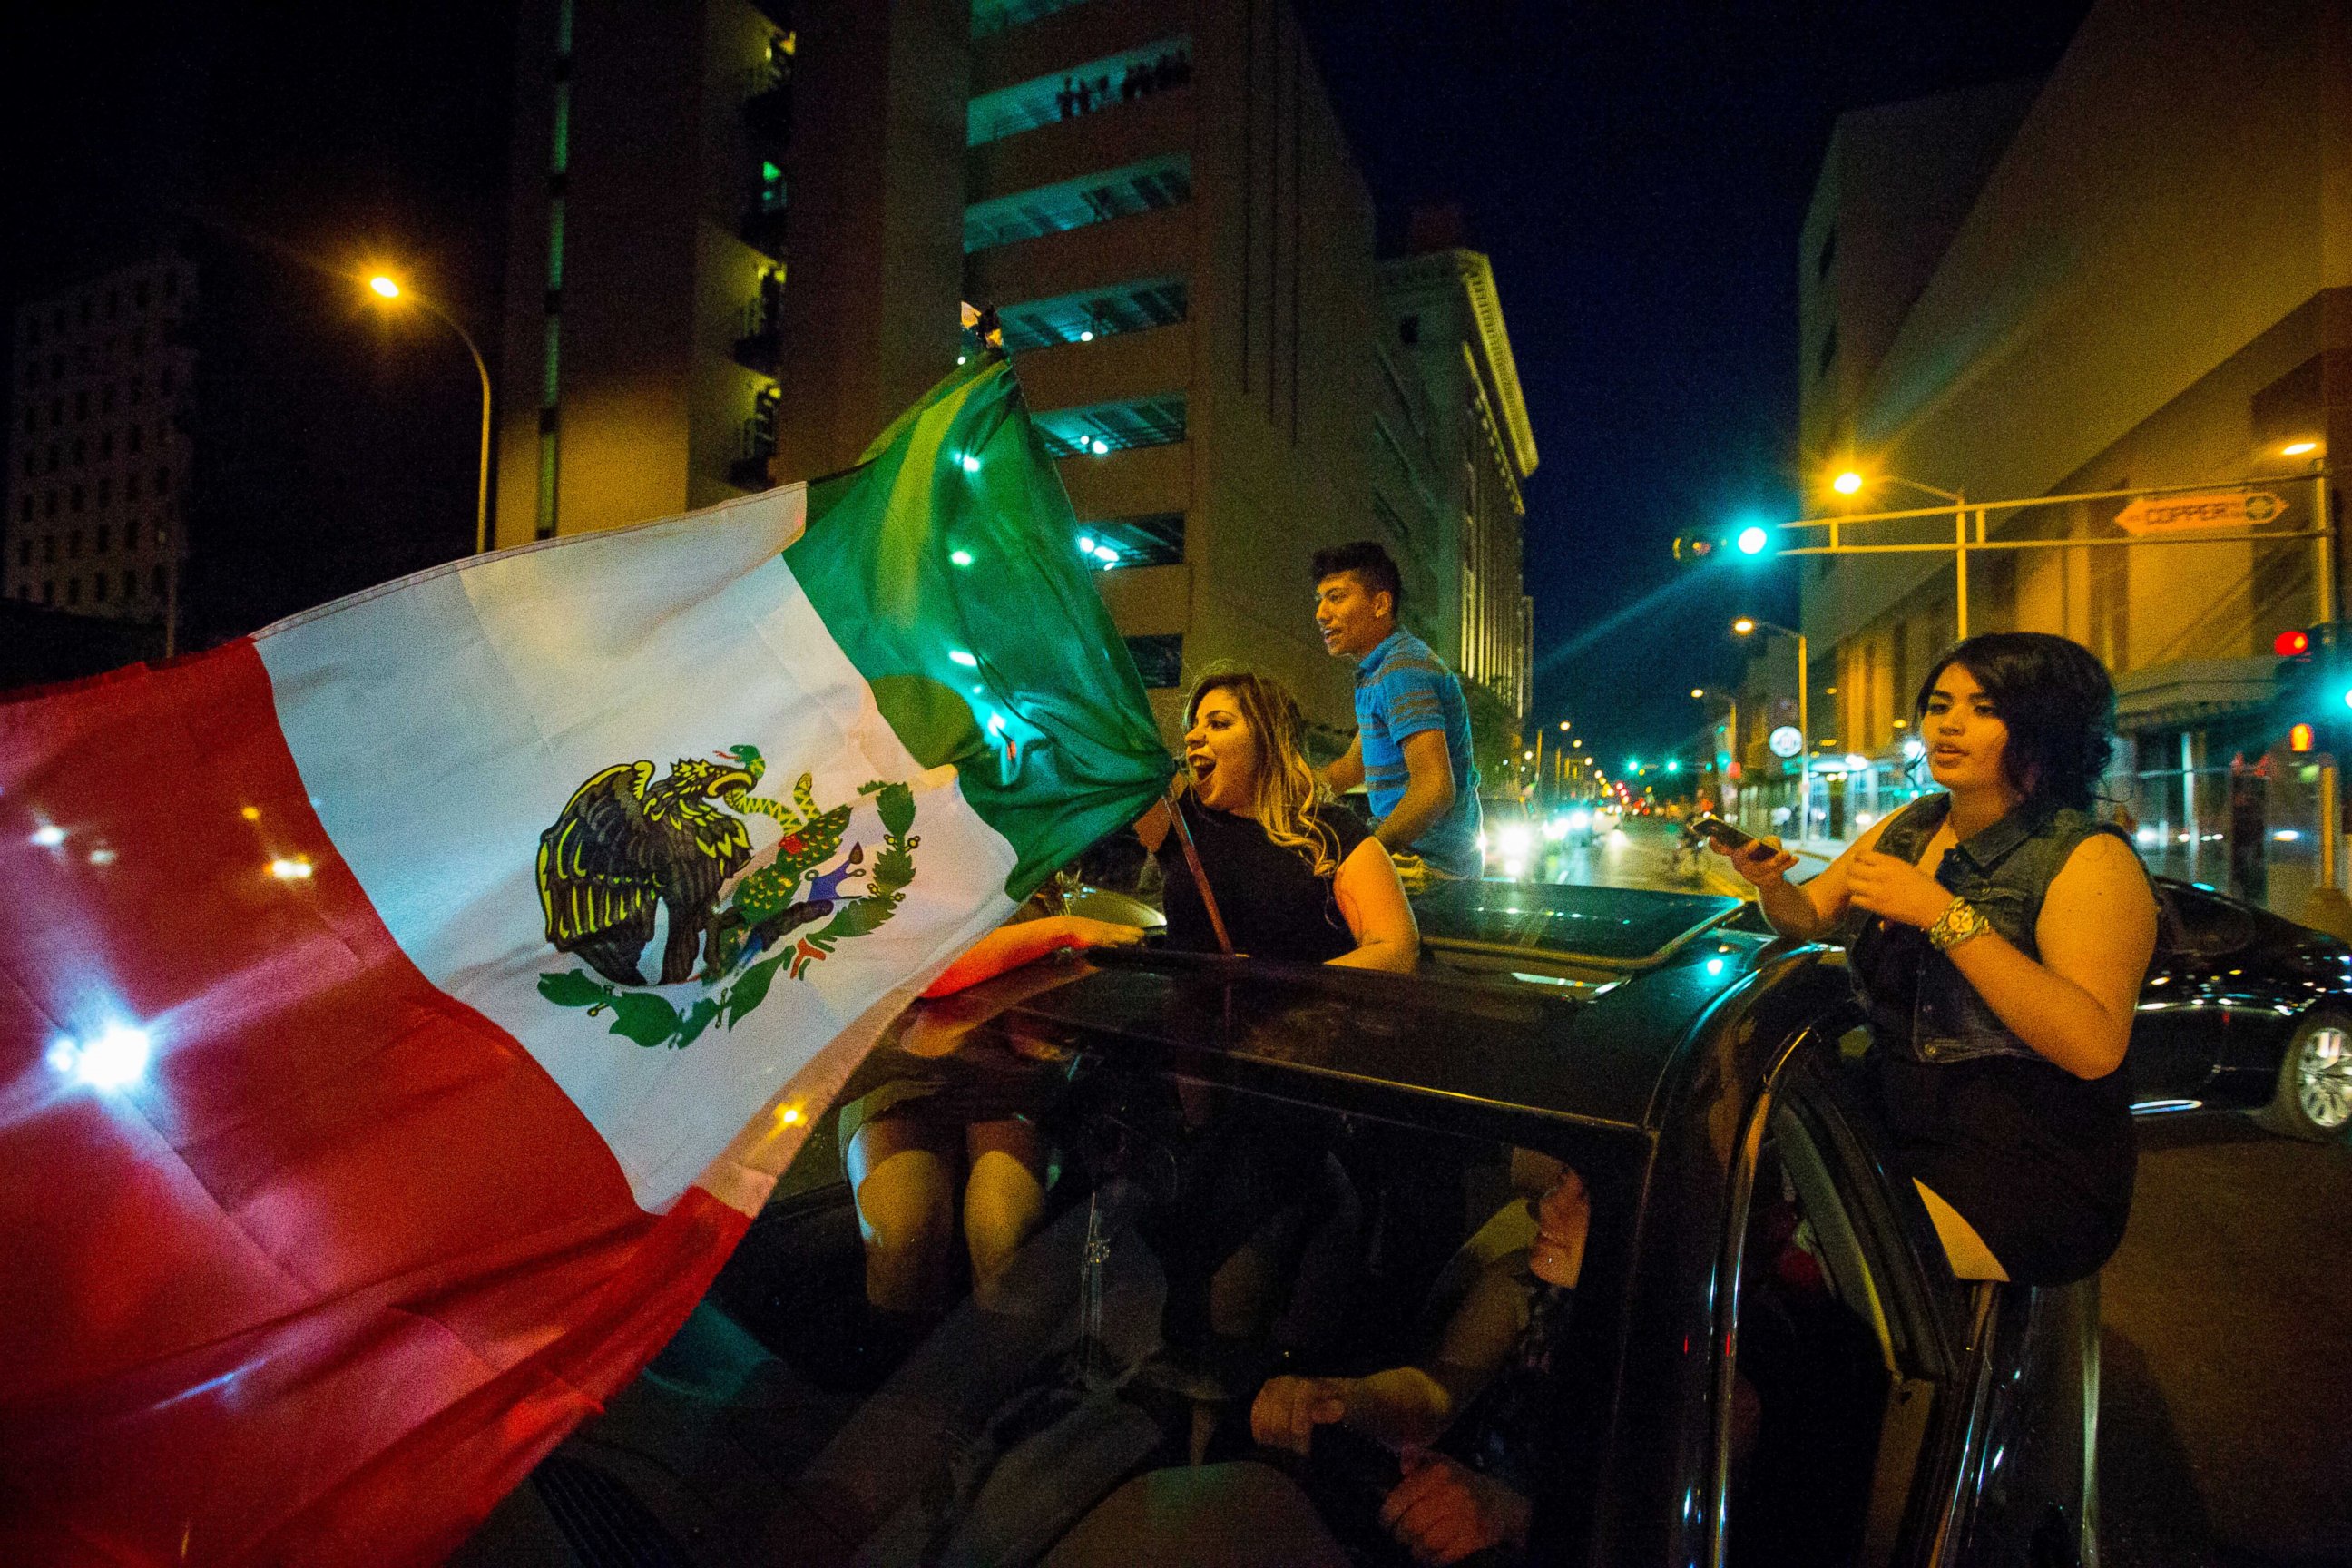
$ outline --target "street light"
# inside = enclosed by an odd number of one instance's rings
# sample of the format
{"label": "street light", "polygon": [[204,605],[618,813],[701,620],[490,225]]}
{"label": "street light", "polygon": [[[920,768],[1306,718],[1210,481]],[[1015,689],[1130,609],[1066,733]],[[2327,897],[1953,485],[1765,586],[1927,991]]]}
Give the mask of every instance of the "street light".
{"label": "street light", "polygon": [[1800,631],[1743,616],[1733,622],[1732,630],[1743,637],[1762,629],[1795,639],[1798,663],[1798,693],[1800,744],[1800,839],[1810,835],[1811,744],[1809,717],[1809,694],[1810,674],[1806,637]]}
{"label": "street light", "polygon": [[[1955,531],[1954,542],[1956,575],[1955,637],[1964,640],[1969,635],[1968,561],[1969,532],[1965,494],[1895,475],[1881,474],[1874,477],[1877,482],[1898,484],[1928,496],[1952,504]],[[1849,468],[1835,475],[1831,487],[1840,494],[1856,495],[1869,480],[1860,471]],[[1979,511],[1975,543],[1983,543],[1983,516]],[[1835,530],[1832,531],[1832,543],[1835,542]]]}
{"label": "street light", "polygon": [[492,389],[484,357],[469,333],[449,312],[425,295],[409,290],[390,276],[379,273],[367,279],[367,287],[384,301],[413,300],[453,330],[467,347],[477,368],[481,392],[481,409],[478,496],[476,555],[487,551],[487,523],[492,410]]}

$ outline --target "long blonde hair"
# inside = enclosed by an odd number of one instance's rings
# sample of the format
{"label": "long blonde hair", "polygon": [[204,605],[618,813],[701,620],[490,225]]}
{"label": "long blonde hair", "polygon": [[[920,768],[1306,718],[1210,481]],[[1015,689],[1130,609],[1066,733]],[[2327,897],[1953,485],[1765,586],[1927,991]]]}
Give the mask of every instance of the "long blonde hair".
{"label": "long blonde hair", "polygon": [[1311,815],[1320,795],[1319,783],[1299,742],[1300,721],[1295,699],[1276,681],[1245,669],[1220,668],[1204,673],[1187,696],[1184,710],[1188,729],[1196,721],[1199,705],[1212,691],[1228,691],[1252,733],[1256,765],[1253,805],[1255,817],[1275,845],[1298,851],[1318,877],[1333,876],[1338,868],[1339,837]]}

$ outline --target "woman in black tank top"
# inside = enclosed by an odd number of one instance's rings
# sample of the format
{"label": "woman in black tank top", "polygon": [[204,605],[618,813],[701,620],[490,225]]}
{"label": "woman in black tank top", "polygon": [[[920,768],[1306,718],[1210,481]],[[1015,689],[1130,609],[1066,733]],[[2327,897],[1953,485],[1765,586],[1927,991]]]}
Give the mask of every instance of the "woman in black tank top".
{"label": "woman in black tank top", "polygon": [[1963,641],[1931,669],[1915,705],[1930,771],[1948,794],[1923,797],[1861,836],[1823,874],[1800,886],[1784,880],[1796,858],[1766,840],[1731,857],[1780,933],[1846,944],[1874,1037],[1867,1065],[1882,1112],[1959,1278],[2055,1285],[2094,1273],[2119,1243],[2129,1207],[2135,1157],[2123,1061],[2158,923],[2153,889],[2128,840],[2092,819],[2093,790],[2111,754],[2112,683],[2096,659],[2074,642],[2042,634],[2000,632]]}
{"label": "woman in black tank top", "polygon": [[1188,771],[1180,805],[1193,848],[1188,857],[1162,803],[1137,823],[1137,832],[1162,864],[1168,945],[1195,951],[1219,951],[1216,925],[1193,878],[1192,861],[1197,856],[1233,952],[1254,956],[1411,973],[1418,960],[1418,927],[1385,848],[1343,810],[1317,802],[1317,779],[1298,744],[1295,703],[1278,683],[1245,671],[1223,670],[1203,677],[1187,700],[1185,750]]}

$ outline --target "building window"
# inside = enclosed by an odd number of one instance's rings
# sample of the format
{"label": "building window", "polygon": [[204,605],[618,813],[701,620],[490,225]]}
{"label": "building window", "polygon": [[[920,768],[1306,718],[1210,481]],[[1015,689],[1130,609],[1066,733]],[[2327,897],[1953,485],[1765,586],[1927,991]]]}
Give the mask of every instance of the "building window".
{"label": "building window", "polygon": [[69,487],[68,505],[69,511],[79,514],[84,509],[85,501],[85,490],[83,486],[77,484]]}
{"label": "building window", "polygon": [[159,466],[154,472],[154,488],[156,495],[161,496],[168,493],[171,479],[171,473],[168,468]]}
{"label": "building window", "polygon": [[1185,514],[1180,511],[1081,522],[1078,547],[1090,564],[1105,569],[1177,563],[1183,560]]}
{"label": "building window", "polygon": [[158,564],[152,568],[151,578],[153,595],[157,597],[168,597],[168,587],[167,568],[162,564]]}
{"label": "building window", "polygon": [[1014,27],[1027,25],[1082,2],[1078,0],[972,0],[971,15],[971,36],[975,40]]}
{"label": "building window", "polygon": [[126,601],[136,597],[137,576],[133,570],[126,568],[121,572],[121,595]]}
{"label": "building window", "polygon": [[1054,411],[1034,417],[1051,456],[1059,458],[1087,455],[1101,457],[1115,451],[1177,443],[1186,437],[1187,408],[1184,395],[1177,395]]}
{"label": "building window", "polygon": [[1171,278],[1142,280],[1028,301],[1000,310],[1005,352],[1013,353],[1177,323],[1188,319],[1188,287],[1182,279]]}
{"label": "building window", "polygon": [[1398,323],[1398,332],[1400,342],[1406,346],[1417,346],[1420,335],[1420,317],[1415,313],[1402,317]]}
{"label": "building window", "polygon": [[68,605],[79,605],[81,595],[81,579],[78,577],[67,579],[66,585],[65,601]]}
{"label": "building window", "polygon": [[1124,216],[1181,205],[1191,198],[1189,154],[1172,154],[971,205],[965,215],[964,248],[971,253],[1051,233],[1063,232]]}
{"label": "building window", "polygon": [[111,542],[111,531],[110,524],[100,523],[95,528],[94,553],[104,554],[110,550]]}
{"label": "building window", "polygon": [[110,585],[110,579],[105,572],[100,572],[92,574],[91,584],[93,602],[103,603],[107,601]]}
{"label": "building window", "polygon": [[1181,683],[1182,637],[1180,633],[1126,637],[1124,641],[1147,689],[1160,689],[1175,688]]}
{"label": "building window", "polygon": [[128,427],[125,433],[125,446],[128,452],[134,455],[141,452],[143,439],[143,426],[133,425]]}

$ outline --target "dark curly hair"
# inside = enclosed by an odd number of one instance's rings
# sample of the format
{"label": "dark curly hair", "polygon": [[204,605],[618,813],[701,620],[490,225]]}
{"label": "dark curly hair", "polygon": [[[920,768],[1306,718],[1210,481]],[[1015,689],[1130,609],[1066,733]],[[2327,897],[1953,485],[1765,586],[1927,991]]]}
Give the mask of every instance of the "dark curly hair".
{"label": "dark curly hair", "polygon": [[1974,678],[2009,732],[2002,758],[2002,773],[2028,803],[2091,811],[2098,784],[2113,755],[2114,686],[2106,669],[2089,650],[2071,639],[2043,633],[2001,632],[1972,636],[1946,651],[1928,670],[1915,700],[1915,725],[1923,725],[1929,699],[1943,672],[1957,662]]}

